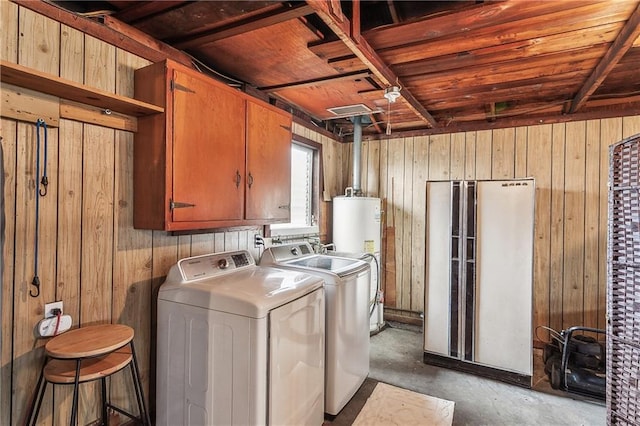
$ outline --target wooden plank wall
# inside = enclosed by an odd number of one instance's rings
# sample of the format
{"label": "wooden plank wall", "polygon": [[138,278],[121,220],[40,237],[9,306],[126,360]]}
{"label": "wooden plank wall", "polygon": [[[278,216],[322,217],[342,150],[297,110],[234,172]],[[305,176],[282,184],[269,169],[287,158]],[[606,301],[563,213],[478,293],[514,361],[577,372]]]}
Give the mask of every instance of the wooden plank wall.
{"label": "wooden plank wall", "polygon": [[[425,181],[430,180],[473,179],[494,179],[532,177],[536,178],[536,215],[534,261],[534,326],[544,325],[559,330],[575,325],[605,328],[606,245],[608,145],[640,132],[640,116],[629,117],[462,133],[363,142],[362,167],[362,187],[367,195],[387,199],[386,226],[395,226],[395,284],[386,283],[388,293],[395,291],[395,303],[390,304],[388,311],[415,317],[424,309],[424,271]],[[352,143],[344,147],[344,166],[350,168]],[[548,335],[541,331],[539,338],[544,341]],[[349,172],[346,184],[351,186],[351,176]]]}
{"label": "wooden plank wall", "polygon": [[[163,232],[134,230],[132,226],[132,159],[133,137],[131,133],[63,119],[59,129],[49,129],[48,170],[50,182],[48,195],[40,199],[40,243],[38,270],[43,289],[38,299],[28,296],[34,269],[35,205],[35,125],[3,118],[1,130],[5,179],[4,196],[6,217],[2,277],[2,341],[0,357],[0,424],[22,424],[42,360],[42,341],[34,338],[33,329],[42,316],[45,301],[64,300],[65,312],[73,316],[75,326],[118,321],[134,327],[146,395],[153,395],[153,378],[155,295],[170,266],[183,256],[246,248],[256,257],[261,253],[253,247],[253,230],[212,233],[177,237]],[[509,178],[529,176],[536,177],[535,325],[548,325],[557,329],[578,323],[604,328],[605,284],[607,146],[640,131],[640,116],[521,128],[363,142],[362,187],[366,194],[388,199],[387,223],[396,227],[396,302],[392,307],[412,313],[423,310],[424,278],[424,202],[426,180]],[[0,2],[3,30],[0,34],[0,58],[122,95],[132,96],[133,70],[148,62],[7,1]],[[341,144],[295,123],[293,132],[323,144],[324,182],[327,199],[342,193],[350,181],[351,146]],[[40,424],[65,423],[70,407],[70,390],[59,387],[47,394]],[[81,424],[89,423],[97,417],[92,399],[95,392],[89,387],[83,391]],[[114,397],[125,403],[132,395],[130,386],[114,380],[111,386]],[[325,219],[330,216],[330,203],[324,203]]]}
{"label": "wooden plank wall", "polygon": [[[132,227],[132,195],[133,133],[62,119],[59,127],[48,130],[48,194],[40,199],[40,219],[38,272],[42,285],[40,297],[29,297],[34,270],[36,134],[34,123],[2,119],[1,130],[5,180],[4,195],[6,226],[4,238],[1,300],[2,329],[0,375],[0,425],[23,424],[43,359],[42,347],[45,341],[34,338],[34,328],[42,316],[45,303],[62,299],[65,313],[72,316],[74,326],[104,323],[123,323],[133,326],[146,397],[153,403],[155,375],[153,371],[156,294],[169,269],[179,258],[219,251],[247,249],[257,258],[261,254],[253,245],[253,234],[262,232],[262,228],[181,236],[172,236],[164,232],[137,230]],[[147,61],[8,1],[1,1],[2,31],[0,37],[0,58],[74,81],[126,96],[133,96],[133,70],[146,65]],[[58,386],[54,393],[49,386],[38,424],[68,424],[72,390]],[[342,149],[339,144],[296,124],[293,131],[325,145],[325,163],[329,169],[327,186],[334,196],[342,184],[333,178],[340,175]],[[79,424],[88,424],[97,418],[94,387],[82,387]],[[127,407],[134,396],[129,377],[124,380],[114,379],[110,385],[113,400]]]}

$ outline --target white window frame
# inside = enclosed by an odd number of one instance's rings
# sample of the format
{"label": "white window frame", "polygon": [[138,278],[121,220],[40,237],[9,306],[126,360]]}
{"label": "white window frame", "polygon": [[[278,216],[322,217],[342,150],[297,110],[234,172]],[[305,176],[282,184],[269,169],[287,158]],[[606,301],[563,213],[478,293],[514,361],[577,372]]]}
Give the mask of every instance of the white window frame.
{"label": "white window frame", "polygon": [[[294,135],[292,146],[296,145],[308,149],[312,150],[312,173],[310,185],[311,191],[310,197],[311,201],[311,224],[307,226],[296,225],[291,223],[270,225],[270,234],[272,237],[281,236],[298,236],[315,235],[319,234],[319,208],[321,177],[321,173],[322,145],[308,139]],[[293,182],[294,176],[291,177]]]}

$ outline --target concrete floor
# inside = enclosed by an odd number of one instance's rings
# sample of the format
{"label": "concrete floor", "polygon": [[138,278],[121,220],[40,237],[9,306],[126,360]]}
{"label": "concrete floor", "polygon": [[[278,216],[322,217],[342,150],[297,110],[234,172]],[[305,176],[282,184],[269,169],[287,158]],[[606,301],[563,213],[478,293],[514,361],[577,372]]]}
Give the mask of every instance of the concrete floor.
{"label": "concrete floor", "polygon": [[541,359],[537,363],[533,390],[528,389],[443,368],[427,365],[422,362],[422,328],[396,323],[391,323],[379,333],[371,337],[370,375],[354,397],[338,416],[326,422],[336,426],[350,425],[355,418],[378,381],[455,402],[453,425],[606,425],[606,408],[604,403],[584,399],[578,396],[552,390],[542,370]]}

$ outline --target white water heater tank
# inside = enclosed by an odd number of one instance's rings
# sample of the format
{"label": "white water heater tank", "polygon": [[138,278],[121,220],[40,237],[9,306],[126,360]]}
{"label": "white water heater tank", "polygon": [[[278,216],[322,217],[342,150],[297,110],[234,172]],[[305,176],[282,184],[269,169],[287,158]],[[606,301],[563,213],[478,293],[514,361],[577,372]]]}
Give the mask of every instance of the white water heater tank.
{"label": "white water heater tank", "polygon": [[365,197],[354,197],[338,196],[333,199],[333,241],[337,251],[343,252],[380,254],[381,229],[381,204],[379,198]]}
{"label": "white water heater tank", "polygon": [[[371,263],[370,306],[370,333],[379,332],[384,325],[383,310],[383,294],[380,287],[381,207],[380,198],[339,196],[333,199],[333,241],[337,255],[359,258]],[[366,257],[365,253],[371,255]],[[375,262],[371,257],[375,257]]]}

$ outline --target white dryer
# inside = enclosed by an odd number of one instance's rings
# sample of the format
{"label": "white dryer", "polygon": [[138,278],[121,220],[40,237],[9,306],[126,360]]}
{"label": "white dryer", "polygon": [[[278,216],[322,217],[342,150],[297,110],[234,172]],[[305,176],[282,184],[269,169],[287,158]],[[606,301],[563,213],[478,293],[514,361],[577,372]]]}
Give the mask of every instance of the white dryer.
{"label": "white dryer", "polygon": [[316,276],[268,267],[258,267],[247,250],[184,258],[172,267],[158,294],[157,359],[157,425],[319,425],[323,423],[325,314],[323,280]]}
{"label": "white dryer", "polygon": [[325,281],[326,319],[325,412],[331,415],[337,415],[357,391],[369,373],[369,303],[370,269],[369,263],[357,259],[315,254],[308,242],[268,247],[261,256],[260,265],[268,265],[315,274]]}

